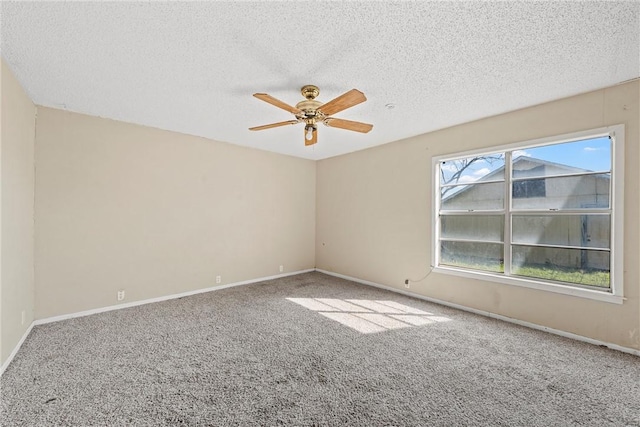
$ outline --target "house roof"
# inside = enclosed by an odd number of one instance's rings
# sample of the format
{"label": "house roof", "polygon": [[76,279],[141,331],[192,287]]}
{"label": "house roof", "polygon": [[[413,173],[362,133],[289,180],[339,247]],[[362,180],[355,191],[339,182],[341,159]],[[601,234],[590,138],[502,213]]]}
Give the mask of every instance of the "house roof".
{"label": "house roof", "polygon": [[[535,164],[539,166],[550,166],[565,170],[568,173],[590,172],[589,170],[575,167],[568,165],[549,161],[529,156],[517,156],[513,161],[513,165],[517,165],[520,163],[527,162]],[[479,182],[491,180],[495,176],[500,173],[504,170],[504,166],[502,166],[481,177],[474,182]]]}
{"label": "house roof", "polygon": [[[534,168],[541,166],[549,166],[563,170],[568,174],[586,172],[595,172],[587,169],[579,168],[568,165],[523,155],[513,159],[513,165],[517,165],[520,163],[528,162],[534,164]],[[449,200],[471,190],[476,183],[491,181],[498,175],[503,174],[505,167],[502,166],[484,175],[475,181],[466,183],[459,184],[462,188],[458,191],[452,193],[444,198],[443,201]],[[535,174],[530,176],[532,179],[543,178],[545,175]],[[522,174],[520,177],[524,177]],[[607,176],[606,179],[610,179]]]}
{"label": "house roof", "polygon": [[[160,128],[311,159],[322,159],[620,83],[640,76],[640,2],[442,2],[366,1],[344,2],[16,2],[2,1],[0,17],[1,55],[36,104]],[[355,87],[365,93],[368,101],[335,115],[340,118],[374,124],[372,132],[365,134],[321,126],[318,144],[305,148],[301,124],[250,133],[249,127],[293,119],[291,114],[252,97],[252,93],[265,92],[291,105],[301,100],[300,87],[309,83],[320,87],[319,101],[326,102]]]}

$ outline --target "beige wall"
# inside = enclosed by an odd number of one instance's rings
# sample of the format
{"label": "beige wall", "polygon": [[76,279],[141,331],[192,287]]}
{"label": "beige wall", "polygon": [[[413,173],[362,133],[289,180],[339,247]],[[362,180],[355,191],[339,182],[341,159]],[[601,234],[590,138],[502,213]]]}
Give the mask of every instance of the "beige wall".
{"label": "beige wall", "polygon": [[318,268],[402,289],[406,278],[421,278],[428,272],[431,258],[432,184],[431,157],[623,123],[626,127],[624,280],[626,301],[621,305],[455,276],[433,273],[426,280],[412,285],[410,291],[426,296],[530,322],[630,348],[640,349],[640,230],[639,226],[640,146],[640,81],[625,84],[469,123],[363,151],[321,161],[317,164],[316,264]]}
{"label": "beige wall", "polygon": [[140,126],[46,108],[38,107],[36,146],[36,319],[118,304],[116,290],[125,289],[127,302],[216,286],[215,277],[221,275],[223,284],[280,274],[278,266],[283,265],[285,272],[313,268],[315,260],[315,162]]}
{"label": "beige wall", "polygon": [[[0,310],[0,365],[3,365],[26,331],[33,320],[34,296],[34,273],[33,269],[34,251],[34,140],[36,108],[15,78],[3,59],[1,65],[1,150],[1,203]],[[25,319],[23,324],[21,315],[24,310]]]}

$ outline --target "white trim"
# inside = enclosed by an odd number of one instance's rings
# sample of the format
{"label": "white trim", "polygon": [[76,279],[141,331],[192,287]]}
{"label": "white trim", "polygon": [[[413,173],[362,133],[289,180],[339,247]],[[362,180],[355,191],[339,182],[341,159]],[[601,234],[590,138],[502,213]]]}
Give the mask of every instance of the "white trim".
{"label": "white trim", "polygon": [[34,326],[110,311],[178,298],[260,282],[290,276],[311,272],[315,271],[336,277],[371,286],[461,310],[508,322],[596,345],[605,346],[611,349],[640,356],[640,350],[625,347],[554,329],[489,312],[483,311],[449,302],[398,289],[373,282],[321,269],[314,268],[254,279],[213,287],[196,290],[123,304],[95,309],[42,319],[34,320],[26,331],[5,362],[0,368],[0,377],[2,376],[32,330]]}
{"label": "white trim", "polygon": [[574,286],[570,286],[558,284],[551,282],[544,282],[541,280],[528,279],[524,277],[508,276],[475,270],[467,270],[446,266],[440,266],[433,269],[436,273],[446,274],[480,280],[484,280],[504,284],[551,292],[610,303],[621,304],[627,299],[623,296],[615,295],[610,292],[595,290]]}
{"label": "white trim", "polygon": [[[513,186],[513,151],[505,151],[505,159],[504,174],[505,182],[503,195],[504,199],[503,230],[503,272],[505,276],[510,277],[512,274],[512,252],[513,248],[512,244],[513,238],[513,199],[511,194]],[[505,244],[508,245],[508,250]]]}
{"label": "white trim", "polygon": [[73,313],[35,320],[33,324],[40,325],[85,316],[147,304],[185,297],[203,293],[225,289],[279,278],[316,271],[314,268],[253,279],[222,285],[174,294],[110,306]]}
{"label": "white trim", "polygon": [[624,129],[624,125],[612,125],[598,128],[559,135],[511,143],[495,146],[436,156],[433,157],[434,164],[444,161],[448,161],[470,156],[499,154],[503,151],[510,151],[525,147],[526,148],[533,148],[546,145],[557,144],[580,141],[581,140],[609,136],[610,133],[620,129]]}
{"label": "white trim", "polygon": [[198,294],[239,286],[301,274],[315,271],[315,268],[253,279],[217,286],[164,296],[111,306],[94,309],[73,313],[41,319],[34,320],[29,327],[6,361],[0,368],[0,378],[9,365],[30,333],[34,326],[80,317],[116,310],[147,304],[185,297]]}
{"label": "white trim", "polygon": [[34,324],[33,321],[25,332],[20,340],[4,363],[0,368],[0,378],[14,358],[21,347],[33,328]]}
{"label": "white trim", "polygon": [[440,241],[441,237],[440,231],[441,225],[441,218],[439,214],[441,207],[441,200],[439,188],[441,183],[440,176],[440,168],[439,164],[440,160],[435,155],[432,159],[432,172],[433,182],[431,183],[433,191],[431,191],[431,220],[431,237],[432,241],[431,260],[430,264],[432,267],[436,265],[441,256],[440,251],[440,246],[442,245],[435,243]]}
{"label": "white trim", "polygon": [[425,296],[369,281],[321,269],[316,269],[316,271],[333,276],[397,293],[424,300],[430,302],[495,319],[546,332],[556,335],[600,346],[604,346],[611,349],[638,356],[640,357],[640,349],[636,349],[625,347],[560,330],[555,329],[513,318],[486,311],[476,309],[434,298]]}
{"label": "white trim", "polygon": [[611,236],[611,259],[610,263],[611,269],[611,277],[610,281],[614,294],[624,296],[624,288],[623,277],[624,267],[623,263],[624,245],[624,190],[625,172],[624,168],[625,160],[624,156],[625,142],[625,125],[610,126],[612,138],[612,158],[613,166],[611,177],[610,207],[613,211],[611,222],[612,231]]}

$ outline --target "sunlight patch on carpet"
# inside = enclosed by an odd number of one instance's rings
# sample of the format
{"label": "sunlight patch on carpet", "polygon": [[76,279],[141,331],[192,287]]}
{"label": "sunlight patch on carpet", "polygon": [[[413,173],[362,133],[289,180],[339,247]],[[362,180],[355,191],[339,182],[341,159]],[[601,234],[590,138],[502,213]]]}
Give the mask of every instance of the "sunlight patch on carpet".
{"label": "sunlight patch on carpet", "polygon": [[393,318],[410,324],[416,326],[420,326],[436,322],[433,320],[422,316],[404,315],[389,315]]}
{"label": "sunlight patch on carpet", "polygon": [[343,300],[332,298],[286,298],[286,299],[364,334],[375,333],[390,330],[400,329],[442,322],[451,321],[446,317],[437,315],[392,301],[379,301],[356,299]]}
{"label": "sunlight patch on carpet", "polygon": [[375,324],[349,313],[321,312],[319,313],[326,317],[336,321],[357,331],[365,334],[385,331],[386,328]]}
{"label": "sunlight patch on carpet", "polygon": [[372,311],[368,309],[349,302],[338,299],[332,298],[316,298],[316,300],[333,307],[341,311],[350,312],[360,312],[369,313]]}
{"label": "sunlight patch on carpet", "polygon": [[303,306],[308,309],[315,311],[324,311],[322,312],[331,311],[341,311],[340,309],[324,304],[316,299],[308,298],[286,298],[289,300]]}

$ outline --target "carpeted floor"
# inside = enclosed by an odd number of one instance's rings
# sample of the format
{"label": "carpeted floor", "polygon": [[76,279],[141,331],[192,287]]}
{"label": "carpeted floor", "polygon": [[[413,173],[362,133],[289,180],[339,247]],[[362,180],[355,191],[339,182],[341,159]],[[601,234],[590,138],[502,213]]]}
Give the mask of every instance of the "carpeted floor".
{"label": "carpeted floor", "polygon": [[160,426],[164,425],[217,426],[285,425],[306,426],[640,426],[640,358],[426,302],[317,273],[310,273],[163,302],[110,312],[35,327],[1,380],[1,426],[75,425],[80,426]]}

